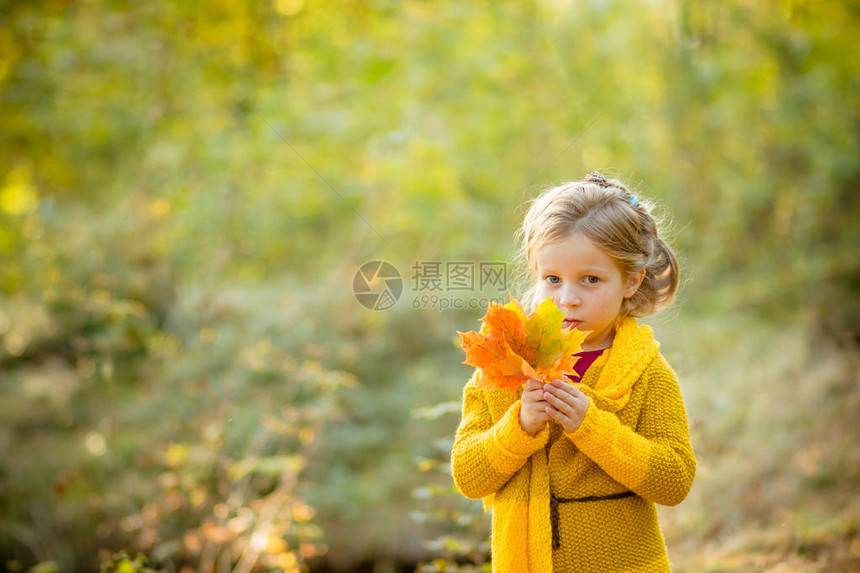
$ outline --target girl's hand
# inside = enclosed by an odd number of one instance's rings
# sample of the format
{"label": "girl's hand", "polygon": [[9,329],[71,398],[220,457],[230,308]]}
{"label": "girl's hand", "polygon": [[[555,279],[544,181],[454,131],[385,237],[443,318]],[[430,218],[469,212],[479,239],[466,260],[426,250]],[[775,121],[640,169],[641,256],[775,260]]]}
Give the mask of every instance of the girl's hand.
{"label": "girl's hand", "polygon": [[539,380],[532,378],[525,383],[521,400],[522,404],[520,412],[520,424],[523,430],[532,437],[545,427],[550,418],[547,412],[548,405],[544,398],[544,384]]}
{"label": "girl's hand", "polygon": [[572,384],[558,379],[542,386],[546,414],[561,424],[566,432],[573,432],[579,427],[586,414],[589,404],[588,397]]}

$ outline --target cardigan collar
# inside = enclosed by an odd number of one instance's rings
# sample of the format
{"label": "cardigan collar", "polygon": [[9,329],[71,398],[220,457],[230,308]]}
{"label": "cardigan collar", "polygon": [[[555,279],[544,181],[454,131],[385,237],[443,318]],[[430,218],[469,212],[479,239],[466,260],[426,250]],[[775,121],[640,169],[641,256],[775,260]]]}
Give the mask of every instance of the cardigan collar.
{"label": "cardigan collar", "polygon": [[599,408],[613,413],[622,409],[629,400],[633,385],[640,377],[646,368],[653,360],[659,350],[659,343],[654,340],[652,327],[645,325],[638,325],[634,318],[628,317],[622,321],[618,329],[611,348],[607,349],[595,362],[594,366],[604,365],[596,382],[592,385],[587,384],[594,378],[586,375],[579,389],[593,400]]}

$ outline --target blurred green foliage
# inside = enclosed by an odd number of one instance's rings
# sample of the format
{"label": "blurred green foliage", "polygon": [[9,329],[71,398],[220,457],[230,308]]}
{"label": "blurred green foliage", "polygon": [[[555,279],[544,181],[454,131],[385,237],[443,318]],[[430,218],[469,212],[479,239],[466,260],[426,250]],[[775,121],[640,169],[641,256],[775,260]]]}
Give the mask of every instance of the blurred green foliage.
{"label": "blurred green foliage", "polygon": [[[451,335],[473,327],[482,311],[415,308],[409,273],[415,261],[509,261],[523,203],[542,187],[599,169],[613,172],[667,207],[687,278],[678,310],[658,327],[683,378],[703,472],[689,504],[666,516],[669,540],[678,545],[713,541],[777,517],[802,529],[830,510],[843,521],[806,532],[847,531],[859,522],[845,496],[860,480],[857,457],[837,455],[856,444],[844,428],[857,414],[856,360],[860,329],[860,207],[856,190],[860,181],[860,62],[853,54],[860,13],[854,2],[781,0],[758,2],[503,2],[347,1],[147,2],[53,0],[39,3],[0,2],[0,451],[0,556],[11,570],[50,562],[54,568],[92,570],[120,548],[148,553],[157,567],[229,570],[335,568],[424,560],[423,570],[480,570],[486,560],[486,522],[479,507],[453,493],[446,462],[461,388],[469,373]],[[368,312],[351,295],[353,275],[362,262],[379,259],[391,261],[406,279],[403,299],[388,312]],[[792,393],[795,383],[804,387],[802,406],[774,407],[772,399]],[[773,497],[775,490],[803,508],[786,512]],[[726,385],[726,354],[740,365]],[[770,493],[737,486],[743,479]]]}
{"label": "blurred green foliage", "polygon": [[119,552],[100,564],[99,573],[157,573],[156,571],[146,566],[148,560],[144,555],[139,554],[132,558],[126,552]]}

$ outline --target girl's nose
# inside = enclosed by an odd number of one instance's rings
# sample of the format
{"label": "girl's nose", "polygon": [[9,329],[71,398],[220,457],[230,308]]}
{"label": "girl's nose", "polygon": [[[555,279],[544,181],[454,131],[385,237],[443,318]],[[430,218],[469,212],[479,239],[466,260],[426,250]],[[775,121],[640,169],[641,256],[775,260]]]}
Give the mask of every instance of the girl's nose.
{"label": "girl's nose", "polygon": [[558,303],[560,307],[574,307],[579,306],[581,302],[580,298],[574,289],[568,288],[564,288],[559,294]]}

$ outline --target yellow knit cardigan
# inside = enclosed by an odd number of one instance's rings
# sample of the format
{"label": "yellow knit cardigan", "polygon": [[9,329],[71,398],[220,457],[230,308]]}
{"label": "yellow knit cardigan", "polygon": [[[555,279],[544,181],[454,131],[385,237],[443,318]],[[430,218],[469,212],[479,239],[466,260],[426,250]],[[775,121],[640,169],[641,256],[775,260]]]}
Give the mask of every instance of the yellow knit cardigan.
{"label": "yellow knit cardigan", "polygon": [[[521,389],[516,395],[504,390],[478,389],[479,368],[464,388],[463,414],[452,452],[452,473],[458,489],[468,498],[482,498],[493,511],[491,545],[494,571],[515,573],[614,572],[644,573],[671,571],[654,504],[676,505],[686,497],[695,475],[695,459],[691,444],[684,405],[675,374],[660,353],[650,328],[630,318],[623,320],[611,348],[591,366],[578,386],[589,396],[589,407],[580,428],[568,433],[554,421],[533,437],[523,431],[519,422]],[[551,499],[563,501],[557,504],[559,548],[552,545]]]}

